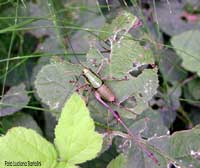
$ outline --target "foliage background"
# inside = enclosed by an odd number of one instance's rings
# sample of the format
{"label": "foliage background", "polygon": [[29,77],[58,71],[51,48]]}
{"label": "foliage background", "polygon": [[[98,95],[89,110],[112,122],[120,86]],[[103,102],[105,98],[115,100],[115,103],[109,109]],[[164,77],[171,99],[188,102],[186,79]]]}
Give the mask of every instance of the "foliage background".
{"label": "foliage background", "polygon": [[[144,113],[134,122],[133,131],[137,132],[148,125],[148,129],[143,132],[143,137],[147,138],[156,135],[161,135],[169,129],[171,134],[177,131],[186,130],[190,129],[199,124],[200,118],[200,44],[200,34],[199,30],[200,22],[200,3],[196,0],[185,1],[155,0],[129,0],[109,1],[101,0],[97,1],[89,0],[78,0],[59,0],[55,1],[51,0],[34,0],[30,1],[16,0],[10,0],[6,1],[0,0],[0,91],[1,95],[0,114],[0,133],[3,135],[11,128],[15,126],[22,126],[34,129],[50,141],[53,141],[54,135],[53,131],[57,121],[55,117],[50,111],[48,107],[39,100],[34,85],[35,78],[42,66],[48,64],[51,56],[63,56],[66,58],[74,59],[74,51],[80,60],[83,60],[89,48],[89,42],[92,36],[102,28],[105,23],[111,23],[111,20],[116,17],[119,11],[126,10],[131,12],[138,16],[143,22],[143,26],[140,28],[145,35],[145,42],[152,48],[154,57],[158,68],[159,86],[157,93],[149,103],[151,108]],[[109,150],[104,153],[98,158],[82,165],[82,167],[100,167],[105,167],[118,153],[114,144]],[[142,44],[141,36],[133,31],[131,34]],[[155,131],[159,122],[164,126],[161,130]],[[151,123],[146,122],[145,117],[150,117]],[[156,118],[157,115],[161,116],[161,120]],[[150,116],[148,111],[154,110]],[[105,123],[99,123],[106,127]]]}

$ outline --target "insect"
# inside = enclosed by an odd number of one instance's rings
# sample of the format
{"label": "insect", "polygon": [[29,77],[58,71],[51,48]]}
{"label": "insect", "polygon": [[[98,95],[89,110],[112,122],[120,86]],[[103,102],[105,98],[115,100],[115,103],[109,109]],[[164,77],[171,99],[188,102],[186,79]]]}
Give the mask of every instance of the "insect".
{"label": "insect", "polygon": [[141,139],[132,133],[131,130],[130,130],[122,119],[118,112],[113,110],[106,102],[112,102],[116,101],[116,98],[114,94],[109,87],[105,84],[103,80],[101,80],[99,76],[89,69],[88,68],[84,68],[83,70],[83,74],[84,76],[91,86],[91,87],[95,89],[95,91],[94,93],[97,100],[110,112],[111,112],[114,117],[124,128],[127,132],[130,137],[130,139],[133,139],[137,145],[141,147],[146,154],[157,164],[158,164],[158,160],[157,159],[152,152],[149,151],[140,141]]}
{"label": "insect", "polygon": [[[143,143],[141,143],[141,138],[136,135],[135,136],[122,119],[118,111],[112,109],[110,105],[108,104],[118,104],[117,101],[117,99],[114,92],[111,90],[101,78],[98,74],[99,70],[100,72],[101,65],[98,66],[100,66],[97,73],[96,73],[92,70],[81,63],[76,56],[75,52],[69,39],[67,39],[72,50],[77,61],[83,68],[82,72],[82,76],[86,79],[87,83],[94,91],[94,95],[97,101],[107,109],[113,116],[117,121],[117,122],[121,124],[122,126],[126,131],[129,139],[134,141],[156,164],[158,164],[158,160],[157,159],[152,152],[149,151]],[[136,27],[142,23],[137,20],[136,19],[136,24],[132,27]],[[153,64],[149,66],[152,68],[154,68],[154,64]],[[126,76],[124,79],[119,79],[122,80],[127,80]],[[86,85],[81,85],[77,90],[83,86],[85,86]]]}
{"label": "insect", "polygon": [[[122,126],[125,130],[127,134],[127,139],[132,140],[153,160],[157,163],[158,162],[154,155],[147,148],[140,137],[136,135],[134,135],[123,120],[119,113],[119,108],[114,108],[126,99],[129,96],[127,92],[123,98],[123,101],[119,98],[119,94],[116,93],[116,88],[114,91],[114,87],[110,87],[109,82],[104,77],[111,77],[107,75],[109,74],[104,75],[106,67],[99,64],[104,58],[103,56],[100,62],[95,60],[94,59],[94,64],[97,65],[94,69],[89,65],[87,61],[83,63],[77,58],[69,39],[68,39],[68,45],[74,53],[72,54],[77,61],[76,62],[78,65],[71,64],[73,61],[65,65],[61,63],[47,65],[42,69],[37,77],[36,84],[40,86],[37,88],[41,91],[37,93],[43,94],[46,102],[49,106],[50,104],[53,109],[58,108],[62,101],[59,101],[60,95],[59,93],[67,92],[63,97],[63,103],[68,94],[70,94],[74,87],[78,91],[83,89],[83,94],[87,94],[94,93],[95,99],[103,106],[100,106],[100,110],[103,108],[107,109],[113,116]],[[128,38],[123,38],[123,33],[126,33],[130,27],[135,27],[129,24],[129,28],[125,29],[128,23],[124,21],[125,28],[121,30],[121,26],[116,29],[112,29],[120,33],[112,34],[110,38],[113,38],[114,41],[110,41],[108,45],[112,46],[112,51],[123,53],[120,49],[119,43],[117,42],[119,39],[123,46],[128,46],[130,41]],[[145,57],[145,60],[149,60],[148,55],[147,57],[142,54],[133,55],[134,51],[130,50],[130,47],[127,47],[127,51],[131,54],[126,54],[126,58],[129,57],[125,61],[129,61],[130,66],[135,63],[135,70],[144,65],[145,64],[140,64],[140,60]],[[133,79],[135,78],[130,79],[125,77],[121,80],[119,76],[112,76],[112,84],[116,84],[115,80],[120,80],[124,83],[129,82],[130,86]],[[51,94],[55,97],[46,97],[46,93],[49,91],[45,84],[49,84],[54,86],[55,83],[59,85],[51,88],[55,90],[55,94]],[[88,82],[80,87],[79,83],[84,84],[80,80],[80,75]],[[98,54],[89,54],[91,55],[95,55],[95,58],[99,59]],[[112,42],[116,44],[115,47],[115,51],[113,48]],[[122,72],[129,72],[129,69],[127,70],[122,69]],[[142,98],[142,94],[138,95],[141,100]],[[103,72],[99,73],[103,66]],[[118,58],[120,57],[115,57],[115,62]],[[85,89],[84,85],[87,85],[87,89]],[[130,17],[131,23],[133,23],[133,21]],[[122,86],[124,85],[120,85],[121,89],[123,89]],[[111,53],[111,49],[107,51]],[[147,63],[152,62],[151,59]],[[130,43],[134,46],[135,43]],[[64,82],[59,84],[59,81]],[[62,79],[64,75],[66,78]],[[71,85],[69,83],[76,83]],[[75,71],[78,69],[77,74]],[[67,88],[68,83],[70,86]],[[103,55],[100,52],[101,57]],[[54,77],[58,75],[58,78]],[[74,82],[73,79],[77,79]],[[124,105],[122,109],[125,109]],[[58,71],[59,75],[56,74]],[[148,88],[149,85],[145,86]],[[98,69],[96,72],[96,67]],[[127,90],[132,90],[128,88]],[[136,18],[134,21],[137,21]],[[67,65],[67,69],[65,69]],[[136,61],[134,62],[132,60]]]}

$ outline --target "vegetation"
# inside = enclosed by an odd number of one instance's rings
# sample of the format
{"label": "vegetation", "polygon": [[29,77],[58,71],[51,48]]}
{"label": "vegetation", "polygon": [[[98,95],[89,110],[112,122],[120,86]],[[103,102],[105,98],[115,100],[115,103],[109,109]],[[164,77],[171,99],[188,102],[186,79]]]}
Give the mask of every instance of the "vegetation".
{"label": "vegetation", "polygon": [[68,1],[62,0],[31,0],[27,1],[19,0],[0,1],[0,118],[0,167],[11,167],[73,168],[77,167],[86,168],[166,168],[198,168],[200,164],[200,67],[200,21],[200,2],[196,0],[177,1],[167,0],[121,0],[117,1],[97,0],[72,0]]}

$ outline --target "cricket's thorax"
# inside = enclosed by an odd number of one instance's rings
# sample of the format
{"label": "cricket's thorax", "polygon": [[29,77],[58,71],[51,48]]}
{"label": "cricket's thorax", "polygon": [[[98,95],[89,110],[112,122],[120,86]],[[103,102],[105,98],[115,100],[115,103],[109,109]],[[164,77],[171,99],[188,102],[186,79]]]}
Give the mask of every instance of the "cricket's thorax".
{"label": "cricket's thorax", "polygon": [[96,89],[96,90],[104,100],[111,102],[115,101],[115,97],[113,93],[103,82],[96,74],[88,69],[84,68],[86,69],[83,69],[83,73],[86,78],[93,88]]}
{"label": "cricket's thorax", "polygon": [[88,69],[84,68],[86,69],[83,69],[83,73],[86,78],[90,84],[91,84],[93,88],[97,89],[103,85],[103,81],[94,73]]}

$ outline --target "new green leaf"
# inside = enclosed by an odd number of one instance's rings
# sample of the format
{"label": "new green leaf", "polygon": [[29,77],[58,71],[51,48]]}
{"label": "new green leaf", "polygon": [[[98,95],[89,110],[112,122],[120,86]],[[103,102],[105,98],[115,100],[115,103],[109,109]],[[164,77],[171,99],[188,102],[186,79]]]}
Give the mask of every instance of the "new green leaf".
{"label": "new green leaf", "polygon": [[[37,162],[41,163],[41,164],[40,168],[52,168],[56,165],[57,159],[57,155],[53,145],[47,141],[34,131],[30,129],[28,129],[21,127],[17,127],[12,129],[4,136],[0,137],[0,167],[6,167],[5,162],[8,161],[29,163],[32,162]],[[20,166],[20,168],[25,168],[29,167],[33,168],[37,168],[39,166],[32,166],[28,165],[30,166]]]}
{"label": "new green leaf", "polygon": [[79,168],[79,167],[73,164],[68,164],[65,162],[59,162],[56,166],[55,168]]}
{"label": "new green leaf", "polygon": [[69,164],[79,164],[96,157],[98,152],[101,150],[102,142],[102,136],[96,132],[95,131],[94,123],[92,119],[89,114],[89,112],[86,106],[84,101],[82,100],[78,94],[73,94],[69,100],[67,102],[62,110],[61,116],[55,130],[55,144],[58,151],[59,152],[60,160],[65,161]]}

